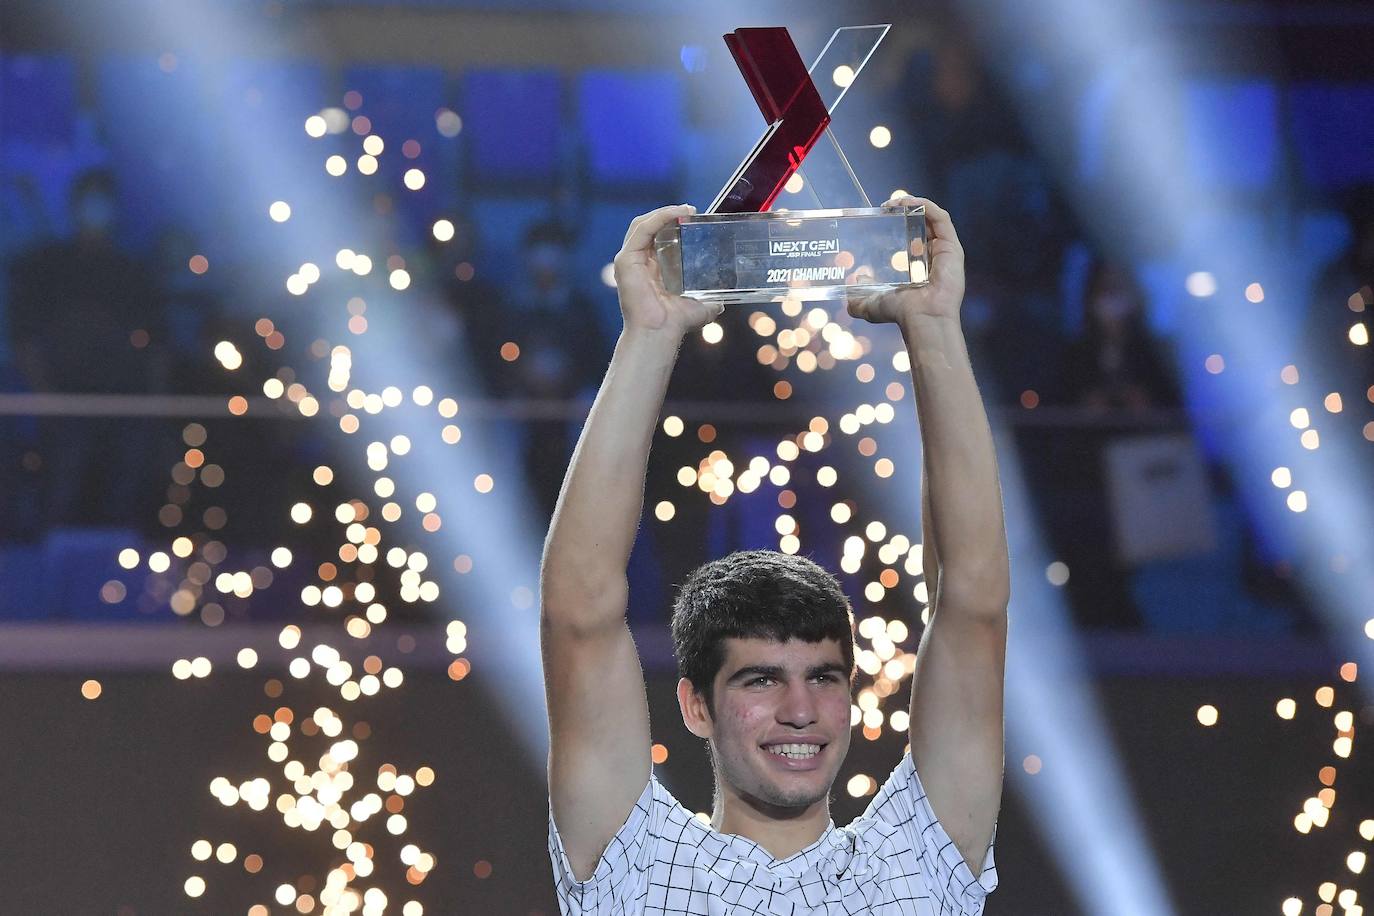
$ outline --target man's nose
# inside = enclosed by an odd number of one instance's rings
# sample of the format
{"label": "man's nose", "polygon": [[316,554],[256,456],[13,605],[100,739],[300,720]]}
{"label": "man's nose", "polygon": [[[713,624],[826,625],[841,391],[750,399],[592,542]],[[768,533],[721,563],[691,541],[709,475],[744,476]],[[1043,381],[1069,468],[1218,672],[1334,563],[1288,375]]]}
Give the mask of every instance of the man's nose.
{"label": "man's nose", "polygon": [[789,685],[778,712],[778,722],[800,728],[813,724],[817,718],[817,706],[816,699],[805,682]]}

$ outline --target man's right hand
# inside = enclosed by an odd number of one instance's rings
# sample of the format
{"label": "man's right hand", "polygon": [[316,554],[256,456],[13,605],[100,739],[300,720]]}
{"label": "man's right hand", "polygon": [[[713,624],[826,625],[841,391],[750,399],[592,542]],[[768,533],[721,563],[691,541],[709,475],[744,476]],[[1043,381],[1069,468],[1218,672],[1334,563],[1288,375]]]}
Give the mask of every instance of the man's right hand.
{"label": "man's right hand", "polygon": [[664,287],[653,248],[654,235],[680,217],[695,213],[695,207],[685,204],[660,208],[637,217],[630,224],[622,248],[614,260],[614,272],[625,329],[668,333],[681,337],[690,331],[701,327],[719,315],[724,309],[723,303],[704,303],[688,297],[671,295]]}

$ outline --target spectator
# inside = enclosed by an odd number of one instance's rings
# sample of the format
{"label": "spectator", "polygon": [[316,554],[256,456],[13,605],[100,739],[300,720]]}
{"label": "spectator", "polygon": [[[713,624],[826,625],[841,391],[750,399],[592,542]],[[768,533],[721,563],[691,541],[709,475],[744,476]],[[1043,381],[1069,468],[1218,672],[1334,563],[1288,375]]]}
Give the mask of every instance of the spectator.
{"label": "spectator", "polygon": [[1120,557],[1116,548],[1117,525],[1109,510],[1106,448],[1124,434],[1139,434],[1139,424],[1124,412],[1177,407],[1181,403],[1160,345],[1147,331],[1145,295],[1127,266],[1100,258],[1090,267],[1084,293],[1084,333],[1069,345],[1058,365],[1058,378],[1050,392],[1050,399],[1104,414],[1100,423],[1071,425],[1041,432],[1026,430],[1020,434],[1029,485],[1034,492],[1055,494],[1039,505],[1057,556],[1073,571],[1067,587],[1078,623],[1086,627],[1129,628],[1140,625],[1140,615],[1130,590],[1131,567]]}
{"label": "spectator", "polygon": [[147,349],[156,354],[163,350],[162,317],[148,267],[117,249],[111,236],[116,215],[113,178],[104,171],[87,172],[76,180],[70,198],[75,238],[44,243],[17,258],[11,273],[10,323],[17,364],[33,390],[55,392],[148,392],[162,388],[164,360],[150,359]]}
{"label": "spectator", "polygon": [[[0,540],[31,540],[41,528],[41,507],[37,482],[40,469],[37,447],[38,437],[36,418],[26,416],[2,416],[0,420],[0,514],[7,522],[0,530]],[[8,264],[35,239],[44,237],[51,231],[38,184],[33,175],[22,172],[0,173],[0,237],[0,264]],[[25,391],[26,382],[14,363],[10,330],[8,297],[12,290],[0,282],[0,392]]]}
{"label": "spectator", "polygon": [[1084,297],[1085,330],[1083,336],[1068,348],[1061,365],[1061,400],[1094,410],[1119,409],[1142,410],[1178,407],[1181,403],[1162,344],[1152,336],[1146,324],[1146,304],[1143,291],[1127,266],[1102,259],[1090,269]]}
{"label": "spectator", "polygon": [[201,252],[193,237],[182,229],[168,229],[159,236],[154,252],[155,281],[165,317],[169,389],[181,394],[198,394],[225,390],[227,382],[224,372],[212,357],[216,342],[231,336],[213,283],[198,262],[191,260]]}
{"label": "spectator", "polygon": [[[953,34],[937,44],[930,59],[920,57],[913,59],[908,84],[928,87],[929,92],[907,93],[909,123],[919,125],[918,143],[930,186],[930,195],[945,199],[951,190],[952,174],[962,166],[990,154],[1007,153],[1023,155],[1027,145],[1020,131],[1016,112],[1006,99],[996,91],[985,69],[979,63],[976,50],[963,38]],[[969,234],[961,230],[961,240]]]}
{"label": "spectator", "polygon": [[442,289],[447,309],[461,325],[466,348],[461,356],[469,368],[469,383],[491,394],[501,394],[493,388],[503,364],[500,354],[505,305],[503,294],[485,277],[479,275],[476,266],[480,259],[480,242],[476,226],[466,218],[456,216],[449,218],[455,229],[451,240],[440,242],[430,237],[429,263],[434,274],[435,288]]}
{"label": "spectator", "polygon": [[1351,373],[1361,389],[1374,383],[1374,345],[1353,346],[1349,337],[1352,326],[1363,321],[1368,332],[1374,330],[1374,186],[1366,185],[1355,189],[1346,196],[1345,209],[1352,231],[1352,242],[1344,255],[1325,270],[1316,285],[1314,300],[1307,314],[1305,332],[1308,353],[1332,358],[1337,371]]}
{"label": "spectator", "polygon": [[[117,249],[112,237],[116,215],[113,177],[104,171],[92,171],[77,178],[69,197],[75,237],[44,243],[17,258],[10,275],[9,320],[16,365],[31,390],[66,393],[147,393],[165,390],[167,354],[162,312],[149,267]],[[42,424],[40,456],[47,484],[46,519],[49,525],[76,523],[128,523],[143,502],[143,485],[149,481],[150,431],[145,421],[120,417],[55,418]]]}
{"label": "spectator", "polygon": [[1064,207],[1043,164],[1032,155],[1014,106],[997,87],[968,40],[956,34],[939,41],[930,56],[913,60],[911,78],[930,92],[911,97],[910,122],[920,126],[916,133],[923,184],[930,196],[943,200],[958,221],[961,241],[971,256],[964,317],[970,347],[988,368],[983,384],[997,401],[1015,403],[1023,391],[1043,391],[1060,342],[1059,278],[1066,239]]}

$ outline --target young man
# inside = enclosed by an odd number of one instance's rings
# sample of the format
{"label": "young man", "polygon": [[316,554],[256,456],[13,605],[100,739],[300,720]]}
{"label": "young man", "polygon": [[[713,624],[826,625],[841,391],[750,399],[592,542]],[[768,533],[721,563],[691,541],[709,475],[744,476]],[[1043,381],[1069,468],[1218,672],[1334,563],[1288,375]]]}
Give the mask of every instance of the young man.
{"label": "young man", "polygon": [[849,303],[854,317],[899,325],[910,355],[923,447],[923,551],[933,611],[918,648],[910,711],[910,749],[860,818],[840,829],[829,818],[829,793],[849,745],[853,617],[835,579],[810,561],[769,551],[741,552],[705,565],[688,577],[674,609],[673,631],[681,672],[677,695],[686,727],[709,742],[717,787],[710,828],[693,818],[652,775],[648,713],[642,671],[626,620],[626,567],[640,516],[647,454],[682,336],[716,316],[722,308],[665,293],[652,254],[653,234],[691,207],[663,208],[633,220],[614,266],[625,327],[571,462],[546,543],[542,573],[542,644],[550,721],[550,848],[560,906],[564,914],[979,914],[996,881],[992,850],[1003,776],[1003,682],[1009,589],[1008,557],[993,444],[958,322],[964,287],[963,252],[948,214],[926,199],[899,198],[889,203],[925,204],[932,266],[930,285]]}

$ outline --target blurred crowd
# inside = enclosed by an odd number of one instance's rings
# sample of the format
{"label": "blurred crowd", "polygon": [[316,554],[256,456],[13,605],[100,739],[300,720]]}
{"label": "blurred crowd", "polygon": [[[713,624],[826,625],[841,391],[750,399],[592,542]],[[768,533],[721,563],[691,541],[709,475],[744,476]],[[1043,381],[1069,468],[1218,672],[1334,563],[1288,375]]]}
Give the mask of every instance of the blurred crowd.
{"label": "blurred crowd", "polygon": [[[985,396],[996,409],[1070,408],[1053,421],[1014,429],[1054,549],[1072,571],[1067,584],[1085,624],[1130,627],[1142,624],[1137,570],[1154,558],[1176,559],[1203,549],[1185,538],[1172,552],[1168,543],[1125,556],[1121,519],[1112,515],[1113,466],[1105,457],[1112,444],[1144,435],[1189,434],[1172,342],[1151,330],[1151,302],[1136,265],[1094,247],[1030,142],[1014,128],[1018,119],[967,50],[952,44],[929,61],[931,94],[912,98],[922,127],[911,165],[927,177],[921,191],[953,210],[969,258],[964,320]],[[189,232],[166,228],[146,251],[121,245],[118,175],[95,168],[71,181],[64,218],[51,220],[25,174],[0,174],[8,231],[0,259],[0,392],[175,396],[244,394],[210,356],[217,342],[245,336],[245,311],[230,307],[232,273],[220,270],[208,281]],[[407,264],[416,290],[405,313],[366,312],[370,333],[404,335],[413,363],[393,368],[394,384],[418,384],[459,364],[468,367],[466,394],[510,403],[502,434],[522,466],[540,520],[550,515],[585,406],[605,370],[617,328],[613,290],[572,268],[577,227],[554,221],[533,220],[521,231],[521,264],[497,276],[478,276],[482,227],[455,217],[453,238],[439,244],[428,234]],[[167,525],[157,506],[187,503],[166,472],[183,454],[186,422],[100,402],[73,416],[0,414],[0,542],[33,543],[63,528],[117,526],[165,536]],[[307,474],[329,447],[298,424],[258,421],[252,434],[218,437],[222,460],[235,462],[238,486],[222,498],[265,544],[285,522],[257,507],[284,501],[290,484],[282,458]],[[776,375],[759,366],[743,324],[714,347],[688,341],[669,397],[698,401],[765,400]],[[1322,275],[1304,320],[1313,341],[1325,340],[1349,315],[1351,294],[1374,306],[1374,208],[1352,201],[1350,250]],[[1223,471],[1203,457],[1204,494],[1218,505],[1220,536],[1238,583],[1254,583],[1269,603],[1297,601],[1242,520]],[[667,466],[696,463],[689,448],[661,457]],[[651,549],[668,556],[676,546],[661,542]]]}

